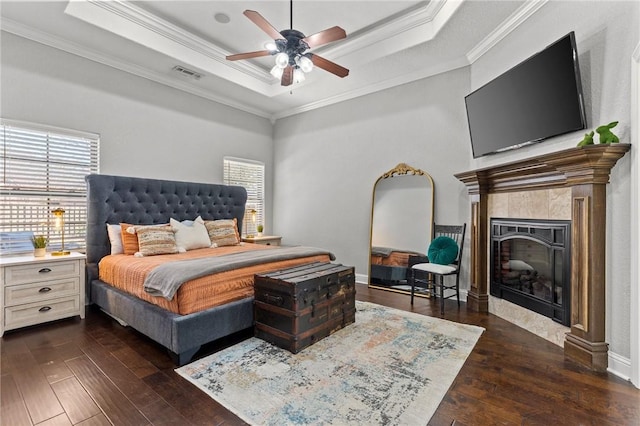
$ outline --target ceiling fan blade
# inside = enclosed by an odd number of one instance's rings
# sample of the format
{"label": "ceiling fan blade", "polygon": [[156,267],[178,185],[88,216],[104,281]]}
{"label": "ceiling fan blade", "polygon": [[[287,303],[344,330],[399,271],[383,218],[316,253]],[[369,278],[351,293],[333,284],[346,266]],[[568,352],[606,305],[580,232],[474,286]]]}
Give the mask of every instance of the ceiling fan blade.
{"label": "ceiling fan blade", "polygon": [[343,78],[349,75],[349,70],[335,63],[315,54],[311,55],[311,59],[314,65],[336,75]]}
{"label": "ceiling fan blade", "polygon": [[284,86],[288,86],[292,84],[293,82],[293,67],[289,65],[284,69],[281,80],[281,85]]}
{"label": "ceiling fan blade", "polygon": [[267,56],[271,55],[271,51],[267,50],[261,50],[263,51],[258,51],[236,54],[226,56],[226,59],[232,61],[247,59],[258,57]]}
{"label": "ceiling fan blade", "polygon": [[275,40],[284,39],[284,37],[263,17],[259,13],[255,11],[250,10],[246,10],[242,13],[246,16],[266,33]]}
{"label": "ceiling fan blade", "polygon": [[320,46],[341,39],[346,38],[346,34],[345,30],[338,26],[333,27],[303,38],[302,40],[306,42],[309,47],[312,48]]}

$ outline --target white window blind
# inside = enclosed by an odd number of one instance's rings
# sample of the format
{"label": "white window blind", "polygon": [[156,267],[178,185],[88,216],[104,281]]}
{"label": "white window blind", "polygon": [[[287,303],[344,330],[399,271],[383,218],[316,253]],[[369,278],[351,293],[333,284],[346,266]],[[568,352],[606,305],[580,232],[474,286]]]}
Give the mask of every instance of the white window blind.
{"label": "white window blind", "polygon": [[86,219],[86,186],[84,178],[87,174],[99,172],[99,135],[23,122],[1,119],[0,127],[0,232],[31,231],[37,235],[45,235],[49,240],[49,247],[54,250],[61,247],[61,231],[55,228],[55,221],[51,211],[57,208],[65,209],[64,222],[65,248],[80,249],[85,247]]}
{"label": "white window blind", "polygon": [[[235,185],[244,187],[247,191],[247,200],[245,212],[245,217],[243,221],[243,236],[256,234],[257,230],[257,226],[265,223],[264,208],[264,189],[265,185],[264,181],[265,169],[264,163],[250,160],[228,157],[224,157],[224,183],[228,185]],[[253,217],[252,211],[255,211],[255,221]]]}

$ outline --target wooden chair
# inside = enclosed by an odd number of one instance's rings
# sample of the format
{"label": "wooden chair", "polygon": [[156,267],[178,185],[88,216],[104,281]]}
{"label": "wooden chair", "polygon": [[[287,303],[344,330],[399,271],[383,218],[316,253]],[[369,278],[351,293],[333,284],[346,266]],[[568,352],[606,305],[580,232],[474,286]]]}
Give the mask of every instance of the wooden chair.
{"label": "wooden chair", "polygon": [[[411,295],[411,305],[413,305],[415,290],[416,286],[424,288],[432,295],[440,298],[441,311],[441,315],[444,315],[444,300],[455,296],[460,307],[459,286],[460,267],[464,244],[464,240],[466,228],[466,224],[461,225],[434,225],[434,240],[439,237],[448,237],[455,241],[458,246],[458,252],[454,261],[446,265],[430,262],[428,258],[421,257],[417,256],[409,260],[411,271],[410,275]],[[445,283],[444,276],[455,276],[455,283]],[[445,290],[453,290],[454,293],[444,297]]]}

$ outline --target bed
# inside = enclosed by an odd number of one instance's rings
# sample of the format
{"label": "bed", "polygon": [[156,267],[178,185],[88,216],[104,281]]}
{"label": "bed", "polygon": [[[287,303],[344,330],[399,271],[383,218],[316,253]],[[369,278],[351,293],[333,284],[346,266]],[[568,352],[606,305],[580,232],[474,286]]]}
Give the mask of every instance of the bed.
{"label": "bed", "polygon": [[[209,284],[198,281],[205,278],[195,278],[177,289],[174,299],[179,301],[175,307],[161,298],[134,294],[130,283],[115,287],[110,278],[122,259],[140,266],[141,262],[146,262],[146,268],[164,256],[137,257],[112,254],[107,225],[125,223],[133,226],[166,224],[172,219],[179,221],[191,221],[200,216],[205,221],[235,220],[240,234],[247,195],[243,187],[105,175],[90,175],[86,177],[88,199],[87,216],[87,298],[124,325],[128,325],[167,348],[174,362],[179,365],[187,364],[203,344],[253,326],[253,273],[279,269],[276,265],[286,265],[332,260],[329,253],[311,253],[307,256],[267,264],[240,269],[224,270],[216,275],[219,285],[226,285],[225,280],[238,284],[227,295],[228,299],[211,307],[180,305],[180,294],[196,288],[196,300],[205,298],[200,292],[207,290]],[[250,249],[263,250],[277,248],[247,244],[243,246],[192,250],[196,252],[226,250],[233,253]],[[184,260],[183,265],[192,265],[185,262],[200,262],[204,255],[190,256],[186,252],[166,255],[171,260]],[[283,248],[284,252],[297,248]],[[127,273],[125,279],[135,274]]]}
{"label": "bed", "polygon": [[394,286],[406,284],[410,256],[422,255],[420,253],[408,250],[402,250],[386,247],[373,246],[371,249],[371,283],[386,286]]}

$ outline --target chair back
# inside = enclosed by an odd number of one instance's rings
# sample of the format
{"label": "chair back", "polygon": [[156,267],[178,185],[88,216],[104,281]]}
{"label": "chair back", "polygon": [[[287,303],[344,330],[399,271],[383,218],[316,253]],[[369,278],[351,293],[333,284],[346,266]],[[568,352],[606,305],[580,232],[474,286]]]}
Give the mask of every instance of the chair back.
{"label": "chair back", "polygon": [[453,263],[459,267],[463,249],[464,244],[464,240],[466,228],[466,223],[462,225],[442,225],[434,224],[434,230],[435,238],[442,236],[448,237],[454,240],[457,244],[459,248],[457,257]]}

